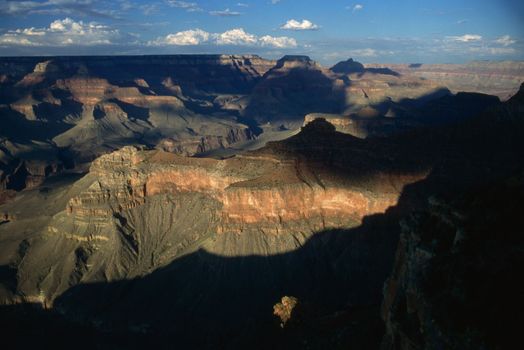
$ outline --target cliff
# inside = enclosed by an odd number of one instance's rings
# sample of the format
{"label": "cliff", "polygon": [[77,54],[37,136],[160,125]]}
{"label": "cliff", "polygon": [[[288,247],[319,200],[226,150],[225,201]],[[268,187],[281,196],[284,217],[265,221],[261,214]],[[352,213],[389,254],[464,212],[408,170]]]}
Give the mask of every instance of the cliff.
{"label": "cliff", "polygon": [[453,200],[432,198],[427,210],[414,214],[402,223],[402,232],[392,275],[386,282],[382,314],[388,328],[381,349],[477,349],[481,348],[498,349],[509,349],[519,342],[519,325],[523,320],[521,311],[524,307],[520,297],[524,290],[514,282],[515,272],[524,270],[524,260],[522,256],[523,240],[517,229],[523,224],[519,212],[520,203],[524,197],[522,177],[518,177],[453,198]]}
{"label": "cliff", "polygon": [[[510,349],[520,342],[518,324],[522,323],[522,289],[514,278],[524,270],[524,260],[521,253],[524,242],[520,230],[522,218],[519,214],[523,197],[522,141],[519,136],[524,130],[524,116],[522,112],[522,86],[520,91],[503,105],[465,123],[456,129],[456,133],[447,132],[446,143],[455,139],[460,147],[454,147],[455,157],[470,162],[468,166],[449,163],[440,165],[427,179],[408,189],[407,193],[425,193],[426,202],[401,222],[402,231],[392,272],[385,284],[382,315],[386,325],[386,334],[382,343],[382,349]],[[447,177],[454,180],[442,181]]]}
{"label": "cliff", "polygon": [[[0,205],[0,305],[0,311],[33,305],[50,314],[105,333],[110,342],[115,334],[143,337],[145,344],[175,344],[183,348],[262,348],[275,347],[350,348],[376,347],[383,335],[378,310],[382,298],[386,333],[382,346],[392,349],[482,346],[500,343],[497,326],[481,316],[472,291],[480,292],[482,305],[497,305],[503,313],[490,310],[486,316],[520,320],[499,301],[505,299],[480,282],[484,278],[509,290],[509,279],[518,280],[520,241],[511,229],[522,225],[518,222],[523,154],[522,91],[503,104],[491,96],[435,90],[433,83],[384,71],[344,74],[326,70],[305,56],[285,57],[260,77],[237,56],[180,57],[169,63],[181,71],[173,75],[151,69],[135,74],[144,62],[160,63],[168,57],[129,58],[138,65],[126,71],[125,59],[118,69],[110,59],[47,59],[2,81],[15,89],[1,89],[3,96],[0,154],[0,199],[10,200]],[[298,320],[290,320],[282,330],[273,320],[273,305],[287,295],[298,299]],[[286,140],[255,143],[253,137],[261,131],[284,129],[295,123],[301,130]],[[181,156],[237,144],[231,155],[218,159]],[[183,79],[186,70],[197,76],[208,74],[209,90]],[[259,100],[259,123],[247,113]],[[315,111],[304,125],[296,112]],[[217,90],[210,81],[221,81],[226,90]],[[492,212],[493,208],[503,208],[511,217]],[[513,232],[500,237],[489,232]],[[363,134],[359,138],[338,131]]]}

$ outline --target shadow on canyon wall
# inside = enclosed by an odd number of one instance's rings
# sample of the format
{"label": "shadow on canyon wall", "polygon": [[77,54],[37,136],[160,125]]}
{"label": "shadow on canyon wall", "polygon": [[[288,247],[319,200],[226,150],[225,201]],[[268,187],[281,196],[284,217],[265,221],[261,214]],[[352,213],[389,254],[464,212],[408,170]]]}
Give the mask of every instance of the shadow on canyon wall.
{"label": "shadow on canyon wall", "polygon": [[[475,118],[450,126],[419,131],[391,140],[407,154],[424,148],[426,157],[440,156],[433,159],[433,169],[426,179],[405,187],[397,204],[384,213],[366,217],[360,226],[352,229],[318,232],[297,250],[272,256],[225,257],[215,255],[202,249],[178,259],[146,276],[132,280],[78,285],[68,290],[55,301],[54,309],[77,321],[89,321],[106,331],[125,333],[131,330],[159,348],[186,347],[217,348],[305,348],[340,348],[377,349],[383,333],[378,307],[381,302],[384,281],[389,276],[400,232],[399,222],[408,212],[425,210],[433,197],[450,204],[463,194],[492,193],[495,184],[511,182],[514,177],[524,173],[522,92],[505,104]],[[297,297],[305,311],[297,316],[295,325],[280,330],[271,309],[285,294]],[[486,274],[487,281],[478,277],[478,268],[461,270],[465,275],[473,271],[467,290],[475,290],[486,301],[499,305],[501,291],[491,287],[496,275]],[[490,307],[488,314],[482,311],[483,305],[472,298],[469,310],[483,319],[508,317],[507,308]],[[509,191],[496,200],[513,204],[518,198],[518,193]],[[489,227],[495,228],[504,217],[483,214],[479,217],[491,220]],[[496,232],[485,232],[477,238],[482,242],[487,235],[501,244],[513,244],[499,239]],[[257,239],[257,232],[233,236],[241,245],[243,239]],[[434,283],[459,270],[452,266],[445,273],[436,274]],[[490,250],[482,249],[483,263],[500,260],[490,258]],[[486,336],[497,338],[499,329],[495,327]],[[500,222],[500,228],[506,227],[504,222]],[[456,319],[452,313],[450,323]],[[434,289],[438,296],[438,285]]]}
{"label": "shadow on canyon wall", "polygon": [[[423,211],[430,197],[453,198],[459,193],[481,193],[486,188],[523,171],[522,163],[511,163],[494,170],[490,167],[466,166],[459,173],[453,164],[440,163],[426,179],[405,187],[397,205],[380,214],[365,217],[361,225],[352,229],[323,231],[314,235],[298,250],[271,256],[224,257],[213,254],[202,249],[178,259],[148,275],[131,280],[77,285],[66,292],[56,300],[51,313],[30,305],[5,306],[0,308],[0,323],[5,331],[4,341],[16,341],[20,348],[47,345],[55,347],[98,348],[102,349],[155,347],[159,349],[186,348],[238,349],[253,348],[297,349],[306,347],[315,349],[330,348],[378,349],[384,332],[379,310],[384,282],[390,273],[400,231],[399,220],[412,210]],[[291,325],[281,330],[272,308],[285,295],[293,295],[301,302],[301,312],[293,315]],[[473,276],[473,287],[483,291],[484,301],[500,292],[484,288],[486,281]],[[13,272],[6,266],[1,268],[2,276],[13,278]],[[496,310],[489,315],[501,316]]]}
{"label": "shadow on canyon wall", "polygon": [[[90,337],[81,347],[88,348],[87,344],[96,344],[95,348],[111,348],[116,344],[123,347],[140,348],[146,344],[160,349],[181,348],[302,348],[305,341],[318,348],[338,348],[354,344],[360,349],[377,349],[383,332],[378,312],[384,280],[390,272],[398,236],[398,209],[394,208],[386,214],[367,217],[361,226],[348,230],[331,230],[317,233],[296,251],[270,256],[227,257],[214,255],[202,249],[179,259],[141,278],[116,282],[76,285],[57,299],[52,312],[36,310],[25,305],[0,307],[1,321],[9,331],[5,336],[41,346],[41,340],[54,346],[69,343],[66,339],[73,341],[79,336]],[[294,295],[308,311],[294,328],[281,330],[273,313],[273,306],[285,295]],[[2,273],[13,280],[13,271],[4,266]],[[59,316],[63,311],[66,315],[67,321]],[[348,324],[336,325],[347,320]],[[49,333],[44,337],[44,328]],[[40,320],[50,320],[43,324]]]}
{"label": "shadow on canyon wall", "polygon": [[[316,348],[338,348],[377,349],[382,335],[378,306],[382,299],[382,285],[390,272],[400,231],[399,219],[411,210],[424,208],[430,196],[454,196],[458,193],[504,179],[523,170],[522,109],[519,105],[517,114],[508,118],[503,112],[480,120],[480,126],[468,122],[460,127],[454,126],[438,132],[428,130],[402,137],[405,155],[425,149],[426,157],[439,153],[440,158],[428,178],[405,188],[397,205],[383,214],[366,217],[358,228],[343,230],[331,230],[315,234],[300,248],[295,251],[269,256],[223,257],[201,250],[180,258],[146,276],[131,280],[77,285],[55,300],[53,313],[38,311],[29,305],[5,306],[0,308],[0,324],[5,332],[2,341],[41,347],[48,342],[52,346],[66,345],[81,348],[140,348],[146,346],[160,348],[303,348],[307,345]],[[285,295],[296,296],[307,310],[304,320],[293,330],[281,330],[272,314],[274,305]],[[360,313],[364,307],[368,316],[354,321],[349,317],[340,319],[335,315]],[[11,268],[2,266],[0,274],[8,279],[13,277]],[[69,321],[61,318],[63,312]],[[392,144],[400,139],[391,139]]]}

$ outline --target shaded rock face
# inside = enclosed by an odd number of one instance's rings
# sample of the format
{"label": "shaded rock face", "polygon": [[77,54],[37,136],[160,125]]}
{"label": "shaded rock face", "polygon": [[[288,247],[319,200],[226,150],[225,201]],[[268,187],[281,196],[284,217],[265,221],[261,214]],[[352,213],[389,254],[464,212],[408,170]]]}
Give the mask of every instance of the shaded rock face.
{"label": "shaded rock face", "polygon": [[387,100],[376,105],[365,107],[355,113],[343,114],[314,113],[306,115],[304,121],[305,125],[318,118],[325,118],[336,127],[337,131],[349,134],[359,138],[380,137],[403,133],[421,128],[448,124],[475,117],[480,113],[500,105],[500,100],[495,96],[473,93],[459,93],[453,96],[444,91],[438,91],[438,95],[426,102],[415,99],[407,99],[397,102]]}
{"label": "shaded rock face", "polygon": [[[3,163],[30,164],[47,161],[55,169],[74,166],[77,171],[85,171],[93,159],[129,144],[160,148],[181,154],[189,155],[227,147],[235,143],[253,139],[256,133],[248,126],[239,122],[234,107],[216,101],[231,100],[249,93],[260,78],[274,63],[255,56],[212,55],[208,56],[183,56],[103,57],[0,58],[0,70],[7,77],[0,87],[0,140],[3,153],[0,158]],[[8,173],[17,170],[6,166],[4,170],[4,188]],[[14,186],[20,189],[32,187],[28,184]],[[10,182],[21,176],[12,173]]]}
{"label": "shaded rock face", "polygon": [[[326,229],[350,226],[361,221],[364,216],[384,211],[396,203],[399,191],[405,183],[413,182],[426,175],[422,169],[419,174],[399,173],[392,174],[378,173],[361,185],[346,180],[323,162],[306,155],[310,143],[332,138],[339,140],[337,146],[343,149],[351,145],[351,140],[335,132],[333,125],[321,120],[317,120],[304,128],[298,137],[253,153],[224,160],[202,159],[188,159],[156,151],[140,152],[132,147],[101,157],[94,162],[88,176],[93,182],[88,189],[69,201],[68,212],[78,219],[93,216],[95,221],[102,221],[115,210],[123,210],[144,204],[151,197],[168,194],[197,194],[206,196],[221,206],[213,223],[219,233],[236,233],[260,231],[270,234],[301,232],[313,232]],[[320,141],[321,148],[316,151],[318,155],[330,152],[336,145],[325,145]],[[289,153],[296,146],[304,148],[305,155]],[[334,167],[344,169],[344,160]],[[288,151],[286,155],[279,152],[280,147]]]}
{"label": "shaded rock face", "polygon": [[[396,203],[404,185],[422,179],[428,170],[424,167],[413,169],[388,143],[372,146],[381,150],[375,156],[367,143],[335,131],[333,126],[324,120],[316,120],[291,139],[272,143],[259,150],[224,160],[182,157],[171,153],[127,147],[99,158],[92,163],[89,174],[74,182],[51,188],[48,192],[28,191],[26,195],[36,202],[46,199],[47,208],[39,208],[29,217],[21,201],[17,199],[4,208],[17,219],[0,225],[0,231],[10,229],[23,235],[19,228],[34,222],[33,235],[24,242],[25,249],[20,253],[20,242],[3,246],[3,263],[16,266],[18,278],[0,291],[3,303],[34,302],[88,322],[102,309],[106,310],[96,317],[107,329],[143,327],[175,333],[191,345],[197,324],[210,332],[200,341],[215,341],[230,332],[252,334],[273,325],[271,307],[287,291],[330,312],[348,303],[347,286],[357,283],[362,287],[351,293],[351,302],[356,304],[377,303],[380,297],[380,287],[391,263],[396,237],[385,230],[386,224],[380,229],[355,229],[354,233],[345,231],[361,224],[367,216],[383,212]],[[159,313],[157,301],[177,299]],[[117,310],[139,307],[129,315]],[[129,291],[128,297],[118,297],[122,288]],[[324,285],[329,285],[331,298],[325,294]],[[243,316],[247,315],[254,320],[246,325]],[[379,254],[379,261],[372,262],[374,254]],[[161,293],[155,286],[164,285]],[[124,314],[128,320],[121,323]]]}
{"label": "shaded rock face", "polygon": [[[426,193],[427,202],[401,222],[402,230],[392,273],[385,284],[382,314],[386,327],[386,332],[381,349],[510,349],[520,342],[520,331],[517,325],[522,323],[522,295],[524,289],[515,283],[516,276],[524,270],[522,226],[521,205],[524,194],[522,142],[519,137],[524,131],[524,114],[522,110],[521,91],[503,105],[457,127],[455,134],[448,132],[447,142],[453,139],[463,138],[461,148],[455,148],[457,158],[470,162],[468,166],[447,163],[434,170],[433,175],[404,192]],[[454,181],[447,181],[448,188],[438,184],[443,177],[454,177]],[[477,152],[483,155],[480,159],[474,157]]]}
{"label": "shaded rock face", "polygon": [[[28,74],[49,74],[57,87],[52,94],[38,93],[23,101],[45,101],[24,118],[11,105],[2,107],[7,121],[18,121],[0,132],[9,133],[0,146],[0,175],[5,194],[11,195],[8,186],[27,186],[20,196],[0,206],[0,303],[7,304],[32,304],[113,334],[140,334],[156,345],[176,344],[183,348],[226,348],[271,347],[273,339],[285,339],[290,333],[274,327],[273,306],[285,295],[294,295],[308,310],[297,327],[290,327],[294,348],[304,348],[304,339],[315,348],[375,348],[382,335],[377,325],[383,283],[390,272],[399,235],[399,219],[415,209],[423,213],[412,229],[416,242],[400,243],[407,255],[435,248],[436,253],[423,266],[440,266],[429,261],[441,253],[454,254],[454,239],[488,213],[477,214],[465,227],[460,214],[456,223],[427,203],[431,195],[455,206],[452,200],[513,177],[523,163],[522,93],[486,113],[447,126],[437,125],[387,137],[362,139],[335,131],[340,127],[333,118],[314,117],[297,135],[227,159],[188,158],[173,153],[191,154],[193,149],[250,138],[247,125],[223,117],[229,108],[239,114],[248,105],[238,86],[228,96],[185,88],[172,76],[153,79],[130,77],[125,84],[106,77],[90,77],[94,66],[70,64],[72,75],[64,75],[48,62]],[[346,98],[351,88],[367,86],[356,98],[365,101],[353,112],[358,120],[374,120],[384,112],[379,101],[397,84],[408,90],[398,76],[365,72],[363,76],[329,73],[305,57],[287,57],[252,85],[269,87],[279,74],[294,76],[296,88],[274,105],[278,108],[309,91],[305,71],[313,71],[312,80],[322,78],[313,91],[327,91],[327,86],[339,86]],[[395,271],[388,282],[384,304],[387,334],[384,345],[411,344],[464,344],[451,338],[444,322],[416,334],[412,314],[421,318],[439,305],[441,295],[420,293],[421,304],[411,298],[409,315],[404,314],[403,290],[426,285],[426,279],[404,281],[404,275]],[[419,84],[405,107],[399,94],[384,104],[394,113],[411,112],[428,105],[444,110],[455,99],[478,103],[482,97],[438,95],[442,103],[421,93],[427,86]],[[89,173],[81,177],[75,174],[48,177],[43,185],[34,188],[55,158],[67,166],[65,155],[89,158]],[[443,263],[445,273],[434,271],[431,280],[457,286],[446,279],[455,270]],[[76,141],[101,148],[82,153]],[[39,77],[32,76],[20,86],[38,86]],[[30,140],[15,132],[20,125],[26,126]],[[74,113],[61,114],[58,104],[70,106]],[[458,203],[452,211],[468,212],[468,205]],[[464,250],[449,261],[461,263]],[[428,236],[430,248],[418,245]],[[28,162],[34,159],[51,159],[41,164]],[[399,260],[418,269],[412,259]],[[221,112],[203,117],[202,110]],[[46,142],[44,135],[52,135],[53,144]],[[475,344],[485,342],[472,333]],[[102,134],[103,144],[94,142]]]}
{"label": "shaded rock face", "polygon": [[336,73],[342,73],[346,74],[357,73],[363,73],[365,70],[364,65],[359,62],[355,61],[351,58],[350,58],[346,61],[342,61],[334,65],[330,70]]}
{"label": "shaded rock face", "polygon": [[251,130],[246,128],[247,129],[231,129],[227,135],[223,136],[206,136],[199,139],[191,140],[179,140],[171,138],[161,139],[155,147],[167,152],[173,153],[186,156],[191,156],[203,153],[217,149],[225,149],[237,143],[254,139],[256,137]]}
{"label": "shaded rock face", "polygon": [[524,289],[515,283],[515,271],[524,271],[524,259],[521,253],[524,245],[519,229],[523,223],[519,214],[524,192],[522,176],[490,187],[481,188],[450,201],[432,198],[427,210],[413,215],[402,224],[402,232],[392,276],[386,282],[383,309],[387,330],[382,349],[453,349],[512,348],[519,340],[519,326],[524,321],[521,311],[524,306],[520,297]]}
{"label": "shaded rock face", "polygon": [[3,166],[3,170],[0,170],[0,205],[10,198],[17,192],[26,189],[31,189],[36,188],[43,184],[46,178],[62,171],[64,164],[59,161],[47,160],[34,160],[22,161],[15,159],[8,159],[8,164]]}
{"label": "shaded rock face", "polygon": [[[23,234],[1,245],[3,263],[18,272],[0,291],[4,303],[34,302],[61,312],[68,318],[97,323],[103,329],[125,333],[137,328],[147,339],[170,344],[165,334],[174,335],[181,346],[216,347],[217,342],[231,348],[245,348],[261,335],[270,336],[256,346],[265,348],[278,338],[291,347],[301,348],[305,339],[316,348],[356,345],[375,348],[382,334],[369,315],[377,310],[365,307],[379,302],[384,289],[383,314],[386,326],[385,349],[483,348],[484,344],[503,344],[497,334],[502,328],[492,320],[519,320],[504,300],[516,300],[521,290],[510,290],[521,262],[521,236],[513,228],[521,226],[519,212],[522,191],[523,129],[521,94],[490,112],[456,124],[388,138],[362,140],[335,131],[335,126],[322,119],[314,120],[293,137],[240,156],[222,160],[182,157],[166,152],[127,147],[94,160],[88,176],[46,194],[49,202],[58,202],[57,208],[45,210],[45,219],[16,210],[16,201],[5,207],[17,219],[0,225],[0,238],[8,230],[16,232],[29,220],[38,220],[39,226],[29,238]],[[285,295],[294,295],[306,309],[296,324],[283,302],[277,314],[291,318],[281,334],[274,321],[273,306]],[[383,290],[383,283],[390,271],[398,242],[396,264]],[[416,210],[403,221],[401,240],[397,241],[400,218]],[[499,290],[507,299],[492,291],[493,283],[508,286]],[[499,216],[492,208],[503,208]],[[44,196],[30,191],[25,195]],[[491,232],[510,232],[501,236]]]}
{"label": "shaded rock face", "polygon": [[329,71],[306,56],[285,56],[270,70],[265,74],[263,78],[255,87],[250,97],[248,106],[244,112],[245,115],[254,118],[263,123],[270,121],[277,123],[281,121],[290,121],[297,120],[302,122],[304,115],[309,112],[337,112],[343,108],[343,90],[335,82]]}

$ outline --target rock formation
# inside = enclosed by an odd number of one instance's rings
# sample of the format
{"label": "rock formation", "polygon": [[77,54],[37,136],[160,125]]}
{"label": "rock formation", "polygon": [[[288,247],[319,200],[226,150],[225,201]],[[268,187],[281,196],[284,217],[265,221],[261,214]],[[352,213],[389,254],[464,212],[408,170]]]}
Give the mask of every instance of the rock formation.
{"label": "rock formation", "polygon": [[[514,229],[518,226],[524,156],[523,89],[506,102],[481,94],[452,94],[435,83],[382,69],[353,73],[328,71],[305,56],[284,57],[276,63],[253,56],[149,56],[123,59],[118,66],[113,58],[1,58],[1,78],[0,181],[0,310],[10,317],[28,305],[38,306],[37,321],[48,316],[58,325],[71,324],[112,344],[115,334],[155,347],[175,343],[182,348],[268,348],[279,340],[284,348],[376,348],[381,339],[384,349],[497,347],[501,328],[490,321],[512,313],[503,297],[483,285],[482,270],[490,286],[500,283],[507,291],[521,265],[521,239]],[[275,327],[273,307],[285,295],[295,296],[303,313],[294,327]],[[291,138],[244,148],[255,136],[280,130]],[[239,144],[228,157],[200,158],[200,154]],[[287,319],[293,303],[286,299],[276,311]],[[386,332],[384,338],[378,310],[381,300]],[[497,305],[480,318],[481,305]],[[516,299],[521,291],[515,288],[507,299]],[[499,237],[491,232],[509,232]]]}
{"label": "rock formation", "polygon": [[[17,57],[0,59],[0,109],[1,121],[0,136],[2,171],[1,187],[5,189],[8,174],[13,182],[17,164],[45,163],[60,172],[67,171],[86,172],[91,161],[102,155],[127,145],[154,147],[181,155],[220,154],[220,150],[229,149],[226,155],[238,153],[247,145],[261,147],[267,140],[282,139],[304,124],[305,116],[315,113],[339,115],[331,121],[351,119],[349,130],[341,130],[360,137],[381,136],[418,127],[428,119],[452,121],[465,115],[472,115],[496,102],[483,97],[466,103],[454,100],[449,91],[437,83],[408,74],[401,74],[383,67],[364,67],[356,72],[347,67],[361,67],[360,63],[349,60],[328,70],[306,56],[286,56],[276,62],[251,55],[180,55],[176,56],[94,57]],[[458,103],[464,103],[462,108],[453,108]],[[425,106],[437,98],[440,102]],[[254,139],[263,134],[257,144]],[[4,192],[3,198],[12,198]]]}
{"label": "rock formation", "polygon": [[343,108],[343,88],[335,83],[330,71],[324,68],[306,56],[283,56],[274,67],[265,74],[259,83],[255,86],[249,99],[249,103],[243,114],[264,123],[269,121],[279,125],[283,123],[297,121],[301,124],[306,113],[316,112],[335,113]]}
{"label": "rock formation", "polygon": [[347,59],[349,60],[339,62],[329,69],[332,71],[336,73],[348,74],[357,73],[363,73],[365,70],[364,65],[359,62],[355,61],[351,58]]}

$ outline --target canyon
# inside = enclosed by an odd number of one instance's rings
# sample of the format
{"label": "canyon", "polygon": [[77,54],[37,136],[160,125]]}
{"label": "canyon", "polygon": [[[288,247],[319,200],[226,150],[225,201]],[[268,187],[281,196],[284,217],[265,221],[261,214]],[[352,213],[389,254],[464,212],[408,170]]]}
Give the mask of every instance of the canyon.
{"label": "canyon", "polygon": [[[0,323],[16,337],[41,324],[51,334],[64,327],[70,331],[58,342],[89,334],[85,347],[169,348],[174,343],[183,348],[305,348],[368,348],[372,349],[505,348],[515,335],[489,323],[512,313],[501,292],[484,287],[496,282],[509,291],[516,271],[522,271],[522,237],[518,232],[524,158],[524,91],[521,62],[446,66],[364,65],[349,59],[328,69],[305,56],[286,56],[274,62],[254,55],[183,55],[167,56],[0,58]],[[482,86],[474,84],[478,74],[493,74]],[[513,290],[509,299],[519,308],[519,290]],[[436,77],[418,75],[426,69]],[[273,310],[286,319],[276,320]]]}
{"label": "canyon", "polygon": [[[327,69],[305,56],[285,56],[277,61],[263,59],[255,55],[175,55],[169,56],[27,57],[0,58],[0,111],[3,119],[0,134],[0,202],[14,196],[18,190],[39,185],[47,176],[59,173],[81,173],[88,170],[90,162],[102,155],[128,145],[152,147],[183,155],[225,156],[261,147],[268,141],[284,139],[297,132],[302,125],[318,116],[352,126],[338,129],[358,137],[383,136],[428,124],[469,117],[500,101],[495,97],[477,93],[484,90],[490,93],[504,89],[508,94],[518,89],[520,63],[481,66],[475,70],[493,75],[493,80],[484,80],[487,90],[468,83],[472,78],[470,65],[465,65],[463,75],[456,78],[467,85],[445,86],[449,81],[432,80],[413,74],[398,66],[399,72],[386,68],[367,68],[355,61]],[[453,95],[457,87],[468,87],[470,92]],[[461,71],[459,66],[453,66],[453,71]]]}

